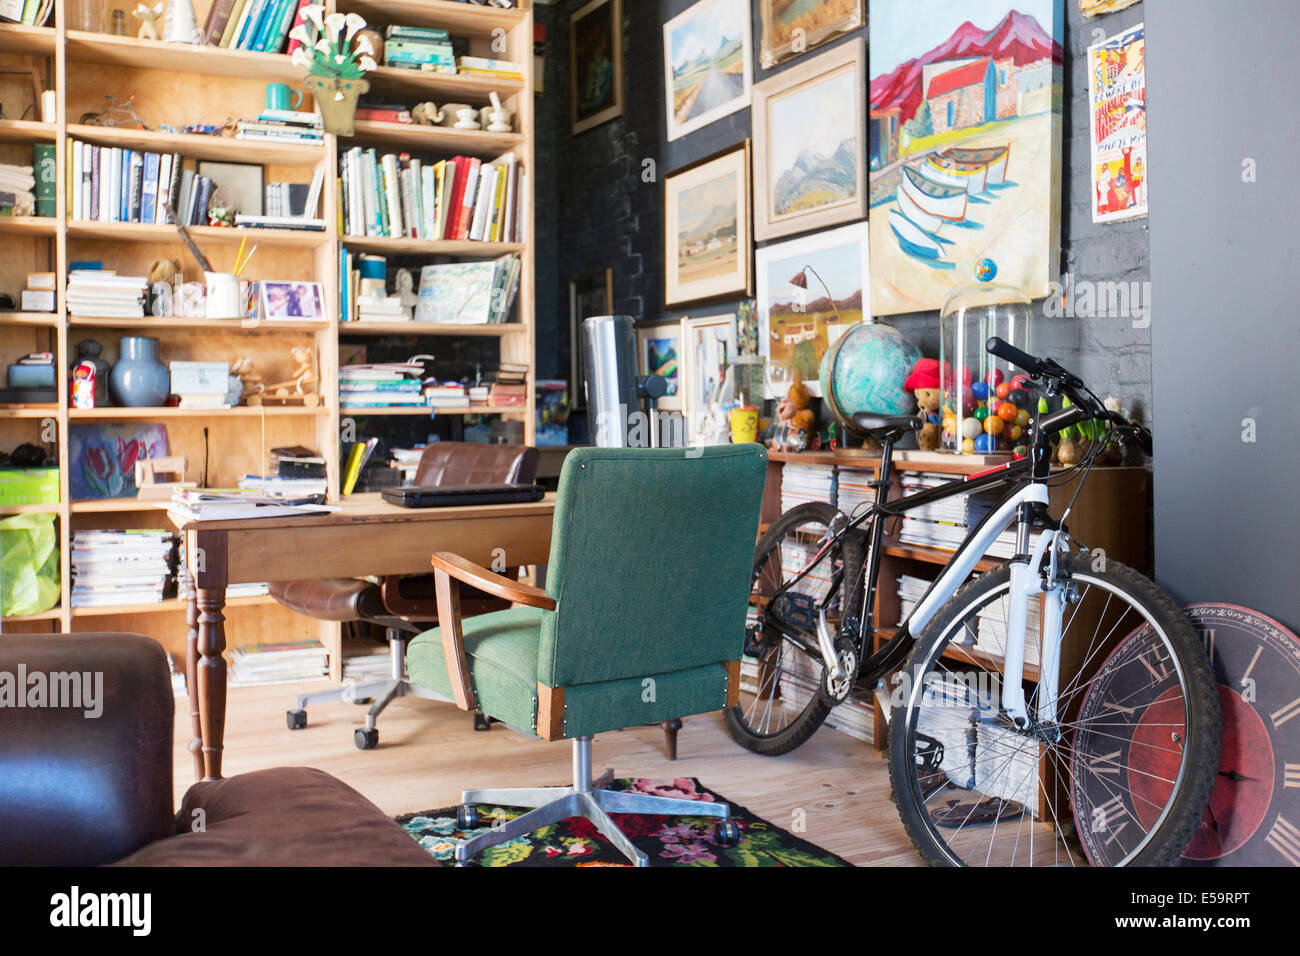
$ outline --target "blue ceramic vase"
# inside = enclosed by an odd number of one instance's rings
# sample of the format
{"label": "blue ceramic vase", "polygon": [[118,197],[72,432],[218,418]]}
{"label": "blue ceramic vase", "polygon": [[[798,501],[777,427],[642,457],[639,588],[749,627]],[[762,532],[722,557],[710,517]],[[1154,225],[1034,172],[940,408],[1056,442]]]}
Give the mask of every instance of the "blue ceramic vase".
{"label": "blue ceramic vase", "polygon": [[129,407],[156,407],[165,405],[170,393],[170,376],[166,366],[159,361],[159,340],[147,337],[123,337],[119,343],[119,359],[112,369],[109,378],[109,390],[111,398],[116,405]]}

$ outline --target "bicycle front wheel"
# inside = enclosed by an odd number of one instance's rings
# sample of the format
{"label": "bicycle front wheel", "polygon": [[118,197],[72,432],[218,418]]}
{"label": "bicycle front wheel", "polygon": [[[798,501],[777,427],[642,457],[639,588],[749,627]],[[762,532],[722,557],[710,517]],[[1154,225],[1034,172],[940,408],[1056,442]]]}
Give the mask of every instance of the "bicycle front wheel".
{"label": "bicycle front wheel", "polygon": [[[830,528],[839,511],[827,503],[811,502],[795,507],[781,516],[759,540],[755,557],[745,650],[742,658],[739,703],[724,712],[728,730],[736,741],[749,750],[766,755],[784,754],[803,744],[824,721],[832,708],[849,691],[846,685],[827,690],[825,668],[816,633],[816,609],[825,606],[830,632],[839,633],[856,583],[861,577],[862,555],[856,534],[834,542]],[[849,667],[849,682],[856,671],[855,648],[846,636],[837,649]],[[810,564],[810,573],[796,580]]]}
{"label": "bicycle front wheel", "polygon": [[982,575],[955,593],[926,628],[896,686],[890,734],[890,768],[895,797],[906,830],[923,857],[933,865],[1064,866],[1167,865],[1180,854],[1206,809],[1219,763],[1220,718],[1218,699],[1204,649],[1178,607],[1148,579],[1118,563],[1077,553],[1061,560],[1068,581],[1063,618],[1058,702],[1054,720],[1039,720],[1040,600],[1032,597],[1026,631],[1025,695],[1029,711],[1028,727],[1016,727],[1001,708],[1002,661],[1007,647],[1011,573],[1004,567]]}

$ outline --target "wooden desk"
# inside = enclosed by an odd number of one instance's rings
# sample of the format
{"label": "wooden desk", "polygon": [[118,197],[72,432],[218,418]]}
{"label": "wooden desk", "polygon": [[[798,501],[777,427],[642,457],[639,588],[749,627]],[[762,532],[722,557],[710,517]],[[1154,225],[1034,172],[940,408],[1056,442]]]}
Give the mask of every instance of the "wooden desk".
{"label": "wooden desk", "polygon": [[516,566],[547,563],[555,498],[550,495],[538,503],[431,509],[406,509],[388,504],[377,496],[353,496],[335,512],[315,516],[242,520],[171,521],[185,537],[187,569],[195,588],[187,614],[187,681],[194,735],[191,745],[198,777],[220,779],[225,724],[227,667],[223,655],[226,645],[223,611],[227,585],[240,583],[404,574],[429,572],[432,552],[450,550],[490,568],[495,558]]}

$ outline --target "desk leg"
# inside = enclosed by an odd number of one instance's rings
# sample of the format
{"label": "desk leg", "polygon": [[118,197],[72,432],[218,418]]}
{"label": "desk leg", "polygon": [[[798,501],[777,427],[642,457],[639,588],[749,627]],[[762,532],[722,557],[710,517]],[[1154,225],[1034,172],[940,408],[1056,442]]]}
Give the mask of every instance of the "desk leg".
{"label": "desk leg", "polygon": [[198,623],[197,641],[200,658],[197,665],[197,682],[200,701],[200,721],[206,780],[220,779],[227,697],[227,669],[223,654],[226,645],[223,610],[226,596],[226,588],[200,588],[197,593]]}
{"label": "desk leg", "polygon": [[198,610],[193,578],[187,571],[186,575],[190,596],[187,601],[186,618],[187,629],[186,646],[186,681],[191,720],[192,736],[188,748],[194,760],[196,779],[202,780],[205,768],[202,753],[202,729],[200,719],[198,680]]}

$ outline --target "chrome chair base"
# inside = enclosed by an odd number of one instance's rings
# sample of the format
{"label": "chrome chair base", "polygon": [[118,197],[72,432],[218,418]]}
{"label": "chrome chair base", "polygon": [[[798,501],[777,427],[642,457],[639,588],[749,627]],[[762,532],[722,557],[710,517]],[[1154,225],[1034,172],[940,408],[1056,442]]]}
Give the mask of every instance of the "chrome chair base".
{"label": "chrome chair base", "polygon": [[470,839],[455,849],[457,864],[464,864],[479,852],[569,818],[582,817],[592,822],[599,832],[639,868],[649,866],[648,858],[627,838],[610,817],[609,813],[629,813],[680,816],[729,818],[729,805],[606,789],[614,776],[609,768],[596,780],[591,779],[591,736],[573,739],[574,782],[572,786],[510,789],[479,789],[462,791],[462,804],[469,807],[487,804],[504,806],[533,808],[529,812]]}

